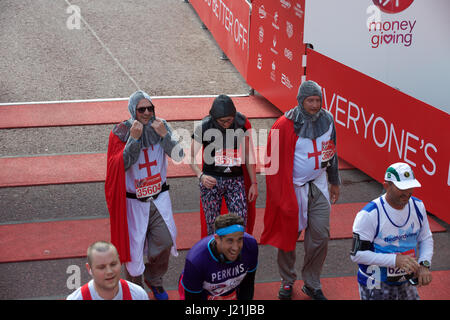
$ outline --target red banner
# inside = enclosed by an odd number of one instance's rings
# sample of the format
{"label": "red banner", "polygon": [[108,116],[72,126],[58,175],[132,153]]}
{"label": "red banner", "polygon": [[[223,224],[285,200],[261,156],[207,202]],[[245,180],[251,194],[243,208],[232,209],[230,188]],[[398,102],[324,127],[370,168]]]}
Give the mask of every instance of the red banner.
{"label": "red banner", "polygon": [[296,98],[298,90],[304,71],[302,60],[305,53],[305,47],[303,43],[304,9],[305,0],[281,0],[277,1],[253,0],[252,5],[250,36],[250,47],[248,73],[247,81],[249,85],[278,107],[282,112],[297,105]]}
{"label": "red banner", "polygon": [[307,78],[316,81],[322,88],[324,107],[333,114],[336,125],[339,156],[381,183],[386,169],[391,164],[397,162],[406,162],[411,166],[422,187],[416,189],[414,195],[423,200],[427,210],[450,224],[450,213],[446,202],[450,197],[450,144],[447,133],[450,126],[450,115],[397,90],[385,84],[314,51],[307,49]]}
{"label": "red banner", "polygon": [[247,79],[249,41],[250,6],[245,0],[190,0],[191,4],[196,11],[202,21],[207,27],[222,50],[245,79]]}

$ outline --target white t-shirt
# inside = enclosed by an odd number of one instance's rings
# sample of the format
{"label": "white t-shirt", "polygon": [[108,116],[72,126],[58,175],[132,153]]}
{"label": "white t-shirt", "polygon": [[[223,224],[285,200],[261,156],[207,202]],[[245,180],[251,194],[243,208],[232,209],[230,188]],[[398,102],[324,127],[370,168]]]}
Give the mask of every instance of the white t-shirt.
{"label": "white t-shirt", "polygon": [[[149,300],[147,292],[141,287],[131,282],[127,281],[130,291],[133,300]],[[94,300],[104,300],[97,292],[95,289],[93,279],[89,281],[88,286],[93,301]],[[81,287],[80,287],[67,297],[66,300],[83,300],[81,291]],[[119,290],[116,296],[111,300],[123,300],[122,286],[119,280]]]}

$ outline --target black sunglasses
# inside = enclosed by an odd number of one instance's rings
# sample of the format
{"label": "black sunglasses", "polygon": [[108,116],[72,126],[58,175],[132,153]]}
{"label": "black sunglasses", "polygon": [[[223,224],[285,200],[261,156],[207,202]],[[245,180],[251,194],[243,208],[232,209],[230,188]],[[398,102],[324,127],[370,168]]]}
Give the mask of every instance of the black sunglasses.
{"label": "black sunglasses", "polygon": [[138,111],[136,112],[143,113],[144,113],[146,109],[147,110],[150,112],[154,112],[154,106],[152,105],[153,106],[142,107],[135,109]]}

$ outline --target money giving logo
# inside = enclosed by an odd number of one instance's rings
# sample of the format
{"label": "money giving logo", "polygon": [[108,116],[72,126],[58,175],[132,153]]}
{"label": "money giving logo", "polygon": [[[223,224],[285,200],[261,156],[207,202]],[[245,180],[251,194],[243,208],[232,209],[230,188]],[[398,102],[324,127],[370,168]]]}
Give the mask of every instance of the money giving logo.
{"label": "money giving logo", "polygon": [[[395,19],[395,14],[402,12],[412,5],[414,0],[372,0],[373,4],[367,8],[367,13],[372,15],[370,15],[367,21],[367,26],[370,38],[370,44],[372,48],[377,48],[389,46],[399,46],[410,47],[413,43],[413,38],[414,30],[417,20],[399,19]],[[381,12],[386,13],[388,18],[383,20],[381,18]],[[394,19],[389,19],[391,16]]]}

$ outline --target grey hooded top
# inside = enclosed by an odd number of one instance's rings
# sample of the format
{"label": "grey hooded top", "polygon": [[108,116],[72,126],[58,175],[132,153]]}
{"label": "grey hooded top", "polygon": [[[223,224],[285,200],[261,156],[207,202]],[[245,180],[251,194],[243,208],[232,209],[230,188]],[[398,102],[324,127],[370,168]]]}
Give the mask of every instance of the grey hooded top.
{"label": "grey hooded top", "polygon": [[[294,131],[299,137],[306,138],[313,140],[321,136],[328,131],[331,125],[333,126],[331,138],[336,146],[336,132],[332,114],[328,111],[322,108],[314,115],[309,114],[305,109],[302,102],[309,96],[319,96],[322,102],[322,94],[320,86],[314,81],[309,80],[304,82],[300,85],[297,97],[298,105],[285,113],[285,117],[294,122]],[[335,156],[326,164],[329,182],[334,185],[340,185],[340,179],[338,171],[338,158],[336,153]]]}
{"label": "grey hooded top", "polygon": [[160,119],[163,123],[168,133],[163,138],[158,135],[151,125],[155,118],[153,117],[148,124],[144,125],[143,131],[141,137],[137,140],[130,136],[130,129],[133,123],[136,119],[136,108],[140,100],[145,99],[149,100],[153,104],[150,96],[143,91],[139,90],[132,94],[129,99],[128,108],[131,118],[115,126],[112,132],[117,135],[121,141],[126,142],[125,148],[123,154],[125,167],[125,171],[138,160],[141,148],[147,148],[158,143],[160,143],[166,154],[176,161],[180,161],[184,156],[183,150],[177,141],[172,138],[172,131],[166,120]]}

